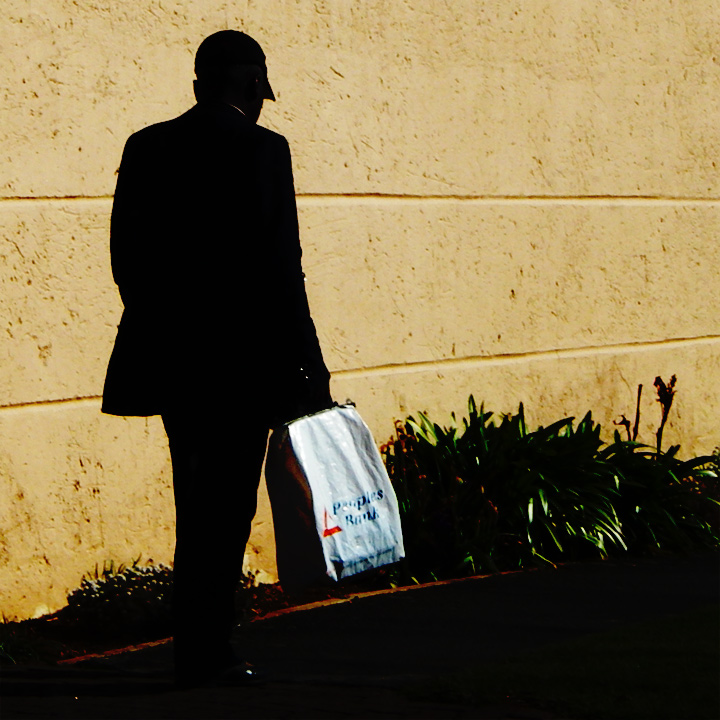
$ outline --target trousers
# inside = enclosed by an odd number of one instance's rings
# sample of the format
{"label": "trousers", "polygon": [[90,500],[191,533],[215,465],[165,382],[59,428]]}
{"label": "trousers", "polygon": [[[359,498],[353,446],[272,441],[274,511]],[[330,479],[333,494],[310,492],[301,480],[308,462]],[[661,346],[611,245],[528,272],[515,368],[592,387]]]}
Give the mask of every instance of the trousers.
{"label": "trousers", "polygon": [[257,490],[267,446],[270,423],[256,413],[213,407],[194,407],[170,410],[162,414],[171,456],[176,517],[176,542],[174,558],[173,620],[174,628],[173,645],[176,671],[191,671],[194,666],[205,666],[209,663],[226,664],[234,657],[230,642],[231,633],[236,624],[235,596],[242,569],[243,558],[257,506]]}

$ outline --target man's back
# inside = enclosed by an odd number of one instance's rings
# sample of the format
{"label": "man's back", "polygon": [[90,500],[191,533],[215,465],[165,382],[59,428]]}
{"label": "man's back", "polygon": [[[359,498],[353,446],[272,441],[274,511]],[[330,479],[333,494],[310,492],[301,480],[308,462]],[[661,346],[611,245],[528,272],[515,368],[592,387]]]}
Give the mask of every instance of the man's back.
{"label": "man's back", "polygon": [[[283,360],[309,344],[317,343],[304,292],[289,146],[283,137],[246,120],[238,109],[222,103],[206,103],[197,105],[178,118],[142,129],[128,140],[120,168],[111,224],[111,251],[113,272],[125,306],[105,396],[105,407],[113,406],[113,367],[133,365],[132,373],[117,371],[141,391],[135,394],[125,381],[122,396],[142,394],[144,415],[147,395],[217,391],[209,385],[218,382],[233,383],[237,374],[252,374],[257,382],[268,381],[282,369]],[[140,374],[130,359],[141,354],[146,360]],[[150,382],[159,388],[153,393]]]}

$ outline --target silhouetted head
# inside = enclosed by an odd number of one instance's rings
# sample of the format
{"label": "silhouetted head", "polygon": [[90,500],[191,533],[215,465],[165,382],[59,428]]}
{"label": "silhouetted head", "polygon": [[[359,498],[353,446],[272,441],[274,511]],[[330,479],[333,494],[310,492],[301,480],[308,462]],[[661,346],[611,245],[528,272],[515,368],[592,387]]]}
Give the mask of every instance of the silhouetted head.
{"label": "silhouetted head", "polygon": [[195,73],[197,78],[194,82],[195,94],[198,102],[219,101],[228,103],[237,107],[252,121],[256,122],[260,114],[264,99],[276,100],[268,80],[265,56],[259,44],[247,34],[233,30],[225,30],[210,35],[200,45],[195,56]]}

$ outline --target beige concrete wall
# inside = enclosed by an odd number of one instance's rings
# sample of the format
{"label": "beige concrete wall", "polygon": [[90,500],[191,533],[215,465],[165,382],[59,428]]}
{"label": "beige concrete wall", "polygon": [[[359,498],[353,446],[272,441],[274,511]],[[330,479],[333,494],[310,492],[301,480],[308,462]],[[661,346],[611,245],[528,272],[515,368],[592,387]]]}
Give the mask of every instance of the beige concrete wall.
{"label": "beige concrete wall", "polygon": [[[287,136],[293,150],[309,294],[338,399],[353,397],[381,443],[392,433],[393,420],[425,408],[440,419],[464,409],[469,393],[497,412],[513,411],[522,400],[532,421],[545,422],[592,409],[610,433],[612,420],[634,412],[636,385],[645,384],[642,436],[651,443],[659,412],[652,390],[654,376],[678,374],[678,393],[665,442],[682,442],[684,455],[710,451],[719,443],[720,334],[718,330],[720,197],[720,54],[720,6],[715,0],[543,1],[474,0],[413,2],[157,0],[79,3],[68,0],[7,0],[0,26],[4,65],[0,122],[0,381],[0,611],[24,616],[59,607],[84,571],[107,558],[170,560],[173,534],[172,492],[166,444],[159,419],[113,418],[99,414],[99,394],[121,307],[109,271],[107,231],[117,166],[126,136],[147,124],[174,116],[191,105],[193,54],[202,37],[227,26],[247,30],[263,44],[278,102],[267,104],[261,122]],[[246,563],[273,576],[272,527],[264,495]]]}

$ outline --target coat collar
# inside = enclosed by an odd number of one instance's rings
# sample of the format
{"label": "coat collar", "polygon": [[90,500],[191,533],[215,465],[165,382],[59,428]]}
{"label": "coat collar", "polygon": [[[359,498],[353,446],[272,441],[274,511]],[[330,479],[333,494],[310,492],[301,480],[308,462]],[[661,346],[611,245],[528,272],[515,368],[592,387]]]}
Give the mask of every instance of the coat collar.
{"label": "coat collar", "polygon": [[216,101],[206,101],[198,103],[188,111],[188,115],[196,117],[211,118],[224,124],[248,126],[252,124],[240,109],[224,102]]}

